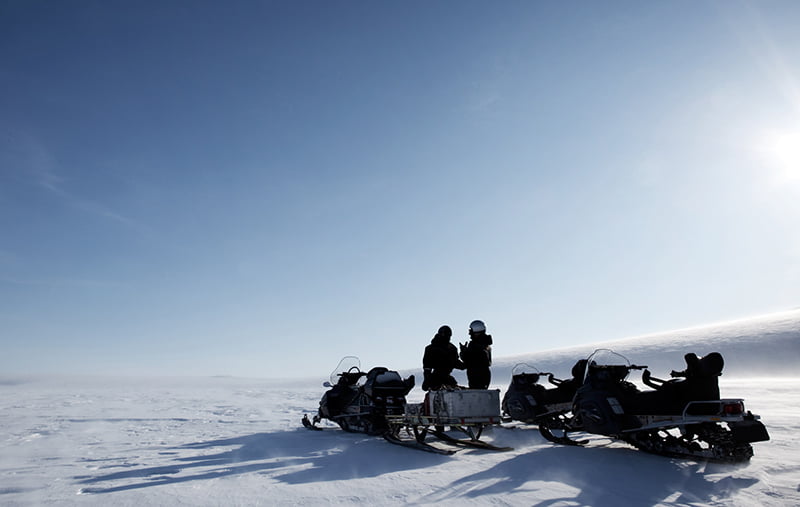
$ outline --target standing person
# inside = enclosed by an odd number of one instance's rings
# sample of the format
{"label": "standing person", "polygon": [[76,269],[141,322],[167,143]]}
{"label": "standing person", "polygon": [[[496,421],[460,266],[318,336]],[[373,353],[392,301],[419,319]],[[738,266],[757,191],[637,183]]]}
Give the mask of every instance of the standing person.
{"label": "standing person", "polygon": [[461,351],[460,356],[467,370],[468,383],[470,389],[487,389],[490,383],[491,377],[491,353],[492,337],[486,333],[486,327],[483,321],[475,320],[470,323],[469,329],[470,341],[466,344],[460,344]]}
{"label": "standing person", "polygon": [[422,390],[435,390],[447,387],[457,388],[457,382],[452,375],[453,369],[464,369],[464,365],[458,356],[458,350],[451,342],[452,330],[448,325],[442,325],[432,340],[430,345],[426,346],[423,359],[424,380],[422,386]]}

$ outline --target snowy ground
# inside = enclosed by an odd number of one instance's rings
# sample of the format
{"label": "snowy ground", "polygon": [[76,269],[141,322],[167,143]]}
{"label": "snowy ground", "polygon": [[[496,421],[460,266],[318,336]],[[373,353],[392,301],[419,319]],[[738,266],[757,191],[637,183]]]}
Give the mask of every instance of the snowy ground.
{"label": "snowy ground", "polygon": [[[284,381],[225,378],[183,379],[0,379],[0,505],[218,505],[423,504],[464,505],[702,505],[800,505],[800,378],[748,378],[724,375],[720,381],[723,397],[745,397],[747,408],[761,415],[773,440],[754,444],[755,455],[749,463],[738,465],[708,464],[649,455],[597,437],[585,448],[554,446],[530,428],[495,428],[486,438],[515,449],[504,454],[465,449],[450,458],[394,446],[381,439],[338,431],[311,432],[299,426],[303,413],[313,413],[323,392],[324,372],[318,381]],[[800,355],[800,317],[783,333],[769,333],[777,327],[774,320],[762,322],[760,347],[770,347],[771,335],[780,346],[772,346],[777,371]],[[726,346],[741,353],[742,334],[730,333],[728,342],[717,342],[714,348],[726,354]],[[495,379],[504,391],[508,376]],[[648,357],[632,356],[636,363],[649,362]],[[412,401],[422,397],[418,387],[412,393]]]}

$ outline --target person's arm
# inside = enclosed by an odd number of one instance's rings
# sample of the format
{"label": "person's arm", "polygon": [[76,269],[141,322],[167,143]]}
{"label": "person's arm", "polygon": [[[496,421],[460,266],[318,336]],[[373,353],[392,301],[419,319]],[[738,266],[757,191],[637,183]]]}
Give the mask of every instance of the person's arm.
{"label": "person's arm", "polygon": [[651,376],[651,372],[647,369],[645,369],[642,374],[642,379],[643,383],[652,388],[657,389],[661,387],[666,381],[661,379],[657,378]]}

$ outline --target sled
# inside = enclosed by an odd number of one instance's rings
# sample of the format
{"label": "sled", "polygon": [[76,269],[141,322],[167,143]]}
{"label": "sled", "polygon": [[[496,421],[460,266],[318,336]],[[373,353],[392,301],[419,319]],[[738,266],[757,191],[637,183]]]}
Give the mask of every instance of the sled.
{"label": "sled", "polygon": [[[430,452],[449,454],[456,452],[451,449],[444,450],[425,441],[429,436],[441,443],[458,447],[498,451],[509,451],[513,448],[496,446],[480,439],[484,429],[501,423],[499,396],[499,390],[458,389],[431,391],[427,394],[422,404],[407,404],[403,415],[386,415],[388,430],[383,437],[391,443]],[[464,434],[468,438],[456,438],[445,432],[445,428]]]}

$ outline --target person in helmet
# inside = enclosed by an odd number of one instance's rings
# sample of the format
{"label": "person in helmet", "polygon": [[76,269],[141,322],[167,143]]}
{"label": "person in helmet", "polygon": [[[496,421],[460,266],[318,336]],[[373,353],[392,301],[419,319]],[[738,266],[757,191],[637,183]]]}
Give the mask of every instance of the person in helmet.
{"label": "person in helmet", "polygon": [[457,382],[452,375],[453,369],[464,369],[464,365],[458,356],[458,349],[451,343],[452,329],[448,326],[442,325],[425,350],[423,358],[423,368],[424,378],[422,386],[422,390],[435,390],[445,388],[457,388]]}
{"label": "person in helmet", "polygon": [[483,321],[475,320],[470,323],[469,330],[470,341],[465,344],[460,344],[460,357],[466,368],[469,387],[471,389],[487,389],[491,380],[491,354],[492,336],[486,333],[486,327]]}

